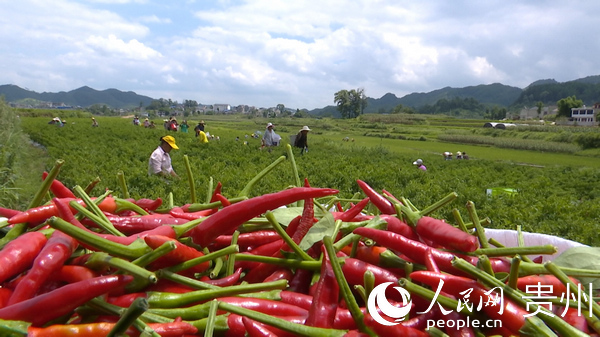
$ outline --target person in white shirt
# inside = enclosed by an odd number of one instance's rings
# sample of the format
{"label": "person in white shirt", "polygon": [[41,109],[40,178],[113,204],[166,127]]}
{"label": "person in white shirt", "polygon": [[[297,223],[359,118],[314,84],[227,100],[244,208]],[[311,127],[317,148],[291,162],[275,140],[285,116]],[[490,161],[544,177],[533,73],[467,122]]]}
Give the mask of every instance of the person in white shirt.
{"label": "person in white shirt", "polygon": [[279,142],[281,138],[278,134],[276,134],[274,130],[274,126],[272,123],[268,123],[264,134],[262,140],[262,147],[267,147],[270,153],[272,145],[273,146],[278,146]]}
{"label": "person in white shirt", "polygon": [[174,137],[170,136],[165,136],[160,138],[161,142],[160,144],[152,153],[149,160],[148,174],[151,175],[171,176],[176,178],[180,178],[173,169],[169,152],[173,149],[179,149],[175,141]]}

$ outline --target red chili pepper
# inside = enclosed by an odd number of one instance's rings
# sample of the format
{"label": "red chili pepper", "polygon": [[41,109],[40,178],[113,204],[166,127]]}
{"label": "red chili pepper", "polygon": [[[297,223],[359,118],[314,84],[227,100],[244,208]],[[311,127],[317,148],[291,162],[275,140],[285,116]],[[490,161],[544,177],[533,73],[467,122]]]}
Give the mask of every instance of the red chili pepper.
{"label": "red chili pepper", "polygon": [[11,289],[2,287],[1,289],[0,287],[0,309],[5,307],[7,304],[9,299],[12,294],[12,290]]}
{"label": "red chili pepper", "polygon": [[0,217],[11,218],[23,212],[20,211],[7,208],[0,207]]}
{"label": "red chili pepper", "polygon": [[502,326],[519,336],[519,330],[524,326],[528,312],[511,301],[503,297],[504,307],[501,311],[498,301],[501,295],[495,293],[485,294],[487,290],[476,281],[468,278],[447,274],[424,271],[417,271],[410,274],[410,278],[414,281],[423,283],[435,289],[439,286],[440,280],[444,280],[443,291],[448,293],[458,298],[463,296],[463,292],[471,290],[470,300],[476,308],[482,302],[482,311],[488,316],[493,319],[497,319],[503,322]]}
{"label": "red chili pepper", "polygon": [[[359,246],[357,247],[355,259],[356,258],[374,265],[379,265],[380,261],[380,254],[386,251],[388,249],[380,246],[368,246],[361,242],[359,242]],[[341,249],[345,254],[350,255],[352,250],[351,244]]]}
{"label": "red chili pepper", "polygon": [[242,272],[242,268],[237,268],[233,274],[223,277],[219,279],[211,279],[207,276],[203,276],[200,280],[203,282],[217,286],[222,287],[230,286],[236,284],[240,280]]}
{"label": "red chili pepper", "polygon": [[[160,226],[152,229],[128,236],[117,236],[110,234],[104,234],[95,232],[90,230],[86,227],[78,220],[76,219],[68,205],[63,199],[54,198],[52,201],[56,206],[59,217],[75,226],[95,235],[111,241],[125,245],[129,245],[139,238],[142,238],[149,235],[161,235],[176,238],[176,234],[174,230],[171,226]],[[96,249],[86,246],[86,248],[96,250]]]}
{"label": "red chili pepper", "polygon": [[433,256],[431,247],[428,249],[427,249],[425,257],[425,265],[427,269],[427,270],[439,273],[440,271],[439,267],[438,267],[436,262]]}
{"label": "red chili pepper", "polygon": [[[411,240],[401,235],[392,232],[364,227],[354,229],[354,233],[374,240],[380,245],[399,253],[406,255],[409,259],[425,266],[425,257],[427,253],[427,249],[430,249],[434,259],[440,270],[452,273],[458,275],[465,275],[465,273],[457,269],[452,266],[452,259],[457,255],[452,253],[433,248],[421,242]],[[461,256],[471,263],[476,265],[477,260],[475,257]]]}
{"label": "red chili pepper", "polygon": [[0,252],[0,283],[4,282],[12,277],[21,273],[29,268],[39,253],[47,242],[45,235],[40,232],[26,232],[26,233],[8,242],[4,248]]}
{"label": "red chili pepper", "polygon": [[339,286],[326,250],[324,246],[322,246],[321,251],[323,255],[323,260],[321,266],[320,278],[317,282],[312,304],[307,317],[305,325],[324,328],[332,328],[334,324],[336,313],[338,306],[338,300],[340,293]]}
{"label": "red chili pepper", "polygon": [[[275,241],[281,238],[277,232],[273,230],[262,230],[258,231],[239,234],[237,241],[238,247],[239,245],[241,251],[248,250],[246,248],[255,247],[271,242]],[[230,245],[232,240],[233,235],[219,235],[214,241],[211,245],[211,248],[217,249],[225,247]]]}
{"label": "red chili pepper", "polygon": [[358,203],[350,208],[344,212],[338,213],[337,216],[333,216],[335,220],[341,220],[344,222],[348,222],[352,221],[355,217],[361,213],[362,211],[367,205],[371,198],[367,197],[366,197]]}
{"label": "red chili pepper", "polygon": [[132,202],[136,205],[147,211],[147,212],[154,211],[160,207],[162,205],[163,201],[161,198],[157,198],[153,200],[152,199],[140,198],[142,199],[135,200]]}
{"label": "red chili pepper", "polygon": [[318,198],[338,193],[338,190],[325,188],[318,188],[296,187],[293,188],[244,200],[221,209],[190,231],[194,242],[204,247],[208,246],[216,237],[225,233],[230,233],[245,222],[268,211],[294,202],[300,200],[304,200],[310,198]]}
{"label": "red chili pepper", "polygon": [[[28,327],[28,337],[65,337],[69,336],[74,337],[106,337],[114,327],[116,323],[112,322],[96,322],[94,323],[56,325],[52,325],[43,328],[33,327]],[[197,333],[197,328],[189,323],[181,321],[176,321],[165,323],[148,323],[147,325],[162,337],[179,337],[184,335]],[[129,327],[125,333],[128,336],[139,336],[140,332],[133,327]]]}
{"label": "red chili pepper", "polygon": [[400,204],[404,204],[391,193],[385,189],[382,189],[382,194],[386,195],[392,199],[396,202]]}
{"label": "red chili pepper", "polygon": [[214,213],[212,209],[205,210],[194,212],[185,212],[183,208],[181,207],[173,207],[169,212],[170,215],[176,218],[179,218],[189,220],[194,220],[206,217]]}
{"label": "red chili pepper", "polygon": [[[8,219],[8,224],[27,223],[40,223],[53,216],[57,216],[58,212],[54,203],[49,204],[29,209]],[[97,206],[104,212],[114,213],[117,207],[116,201],[111,197],[107,197]],[[83,205],[84,203],[81,199],[65,198],[58,198],[60,199],[64,199],[67,203],[73,200],[78,200],[79,203]]]}
{"label": "red chili pepper", "polygon": [[296,317],[301,316],[306,317],[309,315],[309,311],[300,307],[290,304],[284,302],[267,299],[247,297],[236,297],[232,296],[230,297],[222,297],[218,298],[219,301],[228,303],[237,306],[256,311],[270,315],[285,316],[292,316]]}
{"label": "red chili pepper", "polygon": [[71,284],[66,285],[55,290],[15,304],[0,309],[0,319],[11,320],[19,320],[29,322],[34,326],[41,326],[54,319],[73,312],[74,309],[94,298],[108,292],[122,287],[133,280],[133,277],[129,275],[114,275],[110,276],[103,276]]}
{"label": "red chili pepper", "polygon": [[[364,273],[367,271],[371,271],[375,277],[375,285],[387,282],[392,282],[397,283],[400,277],[386,269],[377,266],[354,258],[345,258],[342,267],[342,271],[349,285],[353,286],[356,285],[364,285]],[[394,292],[390,291],[388,298],[397,301],[402,301],[402,298],[399,292],[395,291]],[[390,287],[389,289],[394,289]]]}
{"label": "red chili pepper", "polygon": [[391,326],[384,325],[377,322],[374,319],[369,313],[364,316],[364,321],[367,326],[380,336],[391,336],[414,337],[429,337],[428,333],[399,324]]}
{"label": "red chili pepper", "polygon": [[73,283],[93,278],[100,276],[96,272],[84,266],[72,265],[63,265],[60,269],[51,275],[49,279],[51,280],[60,281],[68,283]]}
{"label": "red chili pepper", "polygon": [[302,308],[308,310],[311,308],[313,300],[313,296],[292,291],[282,290],[279,294],[282,302],[294,305]]}
{"label": "red chili pepper", "polygon": [[261,325],[257,322],[246,317],[242,316],[242,321],[247,333],[248,337],[279,337],[265,327]]}
{"label": "red chili pepper", "polygon": [[[303,211],[301,217],[300,222],[297,229],[293,234],[292,239],[296,244],[300,243],[309,230],[314,224],[314,202],[312,198],[308,198],[304,200]],[[305,179],[305,187],[310,187],[307,179]]]}
{"label": "red chili pepper", "polygon": [[419,237],[415,231],[415,229],[401,220],[395,216],[382,214],[380,218],[386,221],[387,225],[386,230],[399,234],[408,238],[416,241],[420,241]]}
{"label": "red chili pepper", "polygon": [[568,307],[565,312],[564,308],[557,309],[557,313],[556,314],[560,316],[567,323],[581,331],[589,334],[590,332],[585,314],[578,312],[578,308],[574,307]]}
{"label": "red chili pepper", "polygon": [[[189,220],[174,217],[168,214],[150,214],[152,215],[134,216],[129,216],[125,217],[110,215],[107,217],[117,230],[127,235],[135,234],[153,229],[165,225],[175,225],[187,223]],[[98,226],[92,222],[84,220],[85,225]]]}
{"label": "red chili pepper", "polygon": [[[152,267],[159,268],[166,267],[182,263],[188,260],[203,256],[204,254],[192,247],[186,245],[173,238],[159,235],[151,235],[144,237],[144,240],[150,248],[155,249],[159,247],[163,244],[170,241],[176,244],[176,248],[152,263]],[[209,262],[205,262],[188,269],[187,272],[192,273],[202,273],[210,266]]]}
{"label": "red chili pepper", "polygon": [[127,308],[131,306],[134,301],[138,298],[147,298],[147,294],[144,292],[136,292],[134,293],[130,293],[124,294],[117,296],[108,296],[107,301],[109,303],[120,307]]}
{"label": "red chili pepper", "polygon": [[9,301],[8,306],[24,301],[33,297],[40,288],[52,274],[59,270],[70,257],[78,245],[77,241],[71,237],[59,231],[55,230],[33,262],[32,268],[28,271],[23,280],[18,283]]}
{"label": "red chili pepper", "polygon": [[395,208],[390,201],[377,192],[370,186],[365,182],[361,180],[357,180],[358,185],[369,198],[372,203],[379,209],[382,214],[395,214],[397,213]]}
{"label": "red chili pepper", "polygon": [[[517,288],[523,292],[527,292],[529,286],[535,286],[539,287],[541,285],[545,286],[549,286],[549,288],[544,288],[550,291],[544,294],[548,296],[566,296],[567,290],[567,286],[554,275],[531,275],[529,276],[519,277],[517,281]],[[579,280],[573,277],[569,277],[570,280],[576,284],[580,284]]]}
{"label": "red chili pepper", "polygon": [[479,242],[477,237],[461,230],[442,220],[426,216],[422,216],[416,223],[416,232],[423,238],[431,241],[446,248],[466,252],[473,252],[479,248]]}
{"label": "red chili pepper", "polygon": [[313,275],[312,271],[305,269],[297,269],[292,279],[289,283],[289,290],[301,294],[308,294],[311,280]]}
{"label": "red chili pepper", "polygon": [[[264,256],[272,256],[276,253],[280,251],[284,244],[283,238],[278,240],[261,245],[250,251],[246,253],[248,254]],[[244,261],[235,261],[235,268],[252,269],[262,264],[258,262]]]}
{"label": "red chili pepper", "polygon": [[[55,179],[51,182],[50,190],[55,197],[60,198],[76,198],[76,197],[72,191],[61,182],[59,180]],[[48,172],[44,171],[42,175],[42,180],[46,179],[48,175]]]}
{"label": "red chili pepper", "polygon": [[293,277],[293,273],[290,269],[280,268],[272,273],[271,275],[267,276],[264,280],[264,282],[269,282],[276,281],[284,279],[288,281],[289,282]]}

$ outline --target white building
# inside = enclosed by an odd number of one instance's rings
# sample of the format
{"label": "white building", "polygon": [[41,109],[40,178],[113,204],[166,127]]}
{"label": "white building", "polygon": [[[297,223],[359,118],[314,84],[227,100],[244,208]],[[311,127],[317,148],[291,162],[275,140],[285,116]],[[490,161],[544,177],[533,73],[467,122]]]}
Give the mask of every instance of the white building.
{"label": "white building", "polygon": [[572,124],[582,126],[594,126],[598,125],[597,117],[600,110],[600,102],[594,104],[593,108],[585,107],[585,106],[577,108],[571,108],[571,116],[569,120]]}

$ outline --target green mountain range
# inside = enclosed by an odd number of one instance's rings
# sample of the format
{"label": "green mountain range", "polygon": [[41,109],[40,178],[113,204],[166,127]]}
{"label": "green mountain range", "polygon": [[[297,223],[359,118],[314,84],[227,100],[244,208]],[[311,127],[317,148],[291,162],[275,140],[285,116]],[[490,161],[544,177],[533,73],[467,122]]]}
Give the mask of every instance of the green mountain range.
{"label": "green mountain range", "polygon": [[0,85],[0,95],[3,96],[8,103],[19,103],[36,101],[43,102],[47,102],[62,103],[69,106],[79,107],[88,107],[95,104],[106,105],[112,108],[119,109],[126,109],[138,107],[142,104],[144,106],[148,106],[154,99],[150,97],[137,94],[131,91],[125,92],[115,89],[110,89],[99,91],[86,86],[67,92],[62,91],[57,93],[45,92],[39,93],[21,88],[15,85]]}
{"label": "green mountain range", "polygon": [[[565,82],[558,82],[553,79],[545,79],[536,81],[523,89],[498,83],[457,88],[446,87],[426,93],[412,93],[399,98],[394,93],[388,93],[379,98],[367,98],[367,105],[363,113],[390,113],[398,104],[416,109],[425,106],[434,104],[441,99],[451,100],[457,98],[463,99],[472,98],[486,106],[498,106],[506,108],[519,109],[525,106],[529,107],[534,106],[540,101],[546,105],[555,105],[558,100],[574,95],[588,106],[600,101],[600,75],[596,75]],[[63,103],[72,106],[88,107],[95,104],[106,105],[112,108],[119,109],[135,108],[141,105],[148,106],[155,98],[139,95],[132,91],[125,92],[115,89],[110,89],[99,91],[86,86],[67,92],[51,93],[47,92],[39,93],[21,88],[15,85],[0,85],[0,94],[9,103],[20,103],[34,101]],[[308,111],[311,115],[326,116],[339,116],[336,105]]]}

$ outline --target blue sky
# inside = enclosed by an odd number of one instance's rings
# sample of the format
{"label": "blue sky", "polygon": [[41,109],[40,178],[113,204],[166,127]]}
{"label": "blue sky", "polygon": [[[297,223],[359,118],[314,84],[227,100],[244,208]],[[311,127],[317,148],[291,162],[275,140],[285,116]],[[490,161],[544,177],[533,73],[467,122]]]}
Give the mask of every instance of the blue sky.
{"label": "blue sky", "polygon": [[169,98],[181,102],[189,98],[203,104],[224,103],[234,105],[244,104],[259,107],[271,107],[283,103],[286,107],[312,109],[332,105],[335,91],[363,88],[367,96],[377,98],[391,92],[399,97],[415,92],[427,92],[445,87],[462,87],[483,84],[499,83],[523,88],[535,80],[551,78],[563,82],[600,73],[600,39],[597,16],[600,11],[600,1],[464,1],[329,0],[323,1],[302,0],[210,1],[100,0],[80,1],[0,0],[0,84],[12,84],[38,92],[69,91],[86,85],[98,90],[113,88],[158,98]]}

